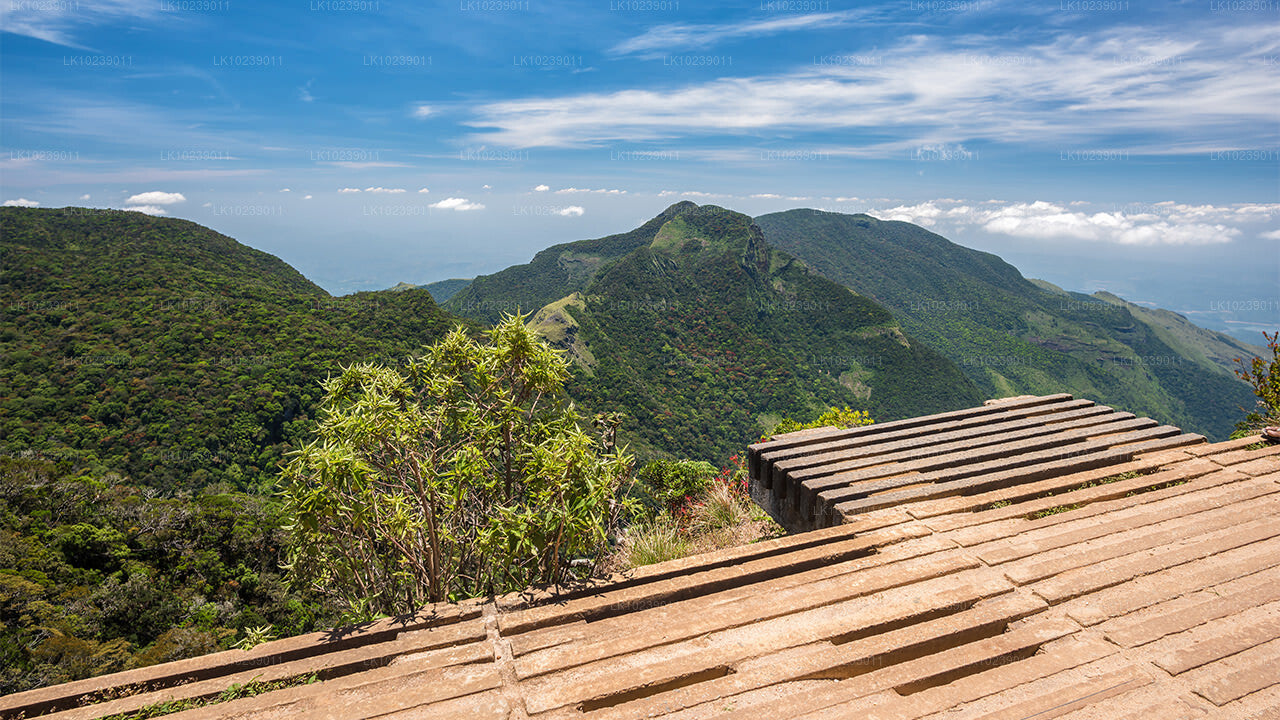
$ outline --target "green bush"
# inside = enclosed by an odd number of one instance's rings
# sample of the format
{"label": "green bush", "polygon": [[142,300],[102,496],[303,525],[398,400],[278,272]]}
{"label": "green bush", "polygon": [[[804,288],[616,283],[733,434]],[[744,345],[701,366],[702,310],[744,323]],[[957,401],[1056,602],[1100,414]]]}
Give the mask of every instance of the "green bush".
{"label": "green bush", "polygon": [[289,565],[296,581],[336,597],[354,618],[411,612],[428,603],[504,592],[565,580],[574,558],[601,556],[608,547],[607,529],[614,519],[616,490],[630,469],[630,459],[583,431],[576,410],[559,399],[568,371],[566,361],[524,326],[520,317],[509,317],[488,333],[488,343],[476,342],[460,327],[401,370],[369,364],[356,365],[324,383],[325,396],[316,439],[294,452],[283,476],[290,537]]}
{"label": "green bush", "polygon": [[707,490],[711,485],[718,472],[716,467],[706,461],[674,460],[657,459],[646,463],[637,474],[638,491],[642,502],[654,513],[664,509],[671,510]]}

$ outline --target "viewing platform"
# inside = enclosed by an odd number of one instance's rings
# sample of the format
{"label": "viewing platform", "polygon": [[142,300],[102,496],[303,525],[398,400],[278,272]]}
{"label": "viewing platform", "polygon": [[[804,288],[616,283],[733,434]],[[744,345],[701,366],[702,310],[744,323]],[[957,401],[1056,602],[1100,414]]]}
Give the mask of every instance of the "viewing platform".
{"label": "viewing platform", "polygon": [[822,430],[792,434],[753,448],[750,470],[787,519],[820,527],[773,540],[639,568],[602,583],[424,608],[419,614],[0,697],[0,717],[97,718],[175,700],[217,696],[233,684],[316,676],[315,682],[180,712],[173,720],[328,718],[467,720],[671,718],[737,720],[919,718],[973,719],[1272,718],[1280,716],[1280,448],[1254,437],[1217,443],[1067,396],[1011,399],[966,411],[842,431]]}

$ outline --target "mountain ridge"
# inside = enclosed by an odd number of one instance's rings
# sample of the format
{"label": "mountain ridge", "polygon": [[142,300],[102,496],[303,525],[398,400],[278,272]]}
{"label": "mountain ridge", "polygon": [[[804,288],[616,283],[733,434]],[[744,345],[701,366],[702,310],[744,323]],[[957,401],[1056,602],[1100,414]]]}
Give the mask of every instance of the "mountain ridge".
{"label": "mountain ridge", "polygon": [[1180,327],[1178,332],[1150,325],[1158,315],[1127,302],[1122,304],[1033,282],[996,255],[966,248],[913,224],[798,208],[755,218],[772,244],[790,252],[827,277],[886,305],[906,329],[959,364],[977,385],[992,395],[1068,392],[1162,420],[1211,437],[1225,438],[1240,415],[1238,408],[1253,404],[1248,387],[1234,378],[1223,362],[1208,363],[1186,336],[1217,338],[1215,348],[1249,349],[1244,344],[1220,334],[1200,335]]}

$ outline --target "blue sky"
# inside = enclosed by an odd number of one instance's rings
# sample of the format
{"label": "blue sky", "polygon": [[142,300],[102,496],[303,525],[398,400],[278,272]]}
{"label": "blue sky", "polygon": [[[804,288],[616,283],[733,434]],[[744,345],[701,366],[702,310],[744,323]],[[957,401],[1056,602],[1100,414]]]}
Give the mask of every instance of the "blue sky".
{"label": "blue sky", "polygon": [[283,258],[335,294],[489,272],[526,259],[549,244],[628,230],[679,199],[718,204],[755,215],[798,206],[915,221],[963,244],[999,253],[1027,273],[1079,290],[1107,290],[1188,313],[1208,326],[1253,331],[1280,323],[1280,0],[1200,0],[1189,2],[951,0],[853,3],[806,0],[726,4],[667,0],[528,1],[473,0],[420,4],[374,0],[145,0],[6,0],[0,7],[0,200],[8,204],[131,208],[198,221]]}

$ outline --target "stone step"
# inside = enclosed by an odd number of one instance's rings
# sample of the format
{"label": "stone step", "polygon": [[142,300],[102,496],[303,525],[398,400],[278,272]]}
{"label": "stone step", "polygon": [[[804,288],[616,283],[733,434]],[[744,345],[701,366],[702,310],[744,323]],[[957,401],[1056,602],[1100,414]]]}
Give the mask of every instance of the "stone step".
{"label": "stone step", "polygon": [[[1068,448],[1075,452],[1111,447],[1114,443],[1091,439],[1095,434],[1116,431],[1146,431],[1139,438],[1146,439],[1158,425],[1155,421],[1126,414],[1125,419],[1083,429],[1061,430],[1054,426],[1037,426],[1021,431],[995,437],[992,444],[976,447],[968,441],[946,444],[936,449],[947,451],[925,457],[909,452],[894,456],[877,456],[873,467],[856,468],[821,474],[798,472],[791,477],[792,482],[799,484],[799,510],[805,512],[816,496],[840,500],[859,498],[897,488],[906,482],[898,478],[922,475],[928,478],[958,479],[993,470],[1019,467],[1035,463],[1026,457],[1038,452],[1059,451]],[[775,492],[787,485],[775,483]]]}
{"label": "stone step", "polygon": [[[1154,664],[1175,676],[1280,637],[1280,601],[1245,609],[1230,617],[1215,619],[1184,632],[1169,636],[1155,642],[1150,648]],[[1280,681],[1280,667],[1277,667],[1277,681]]]}
{"label": "stone step", "polygon": [[[814,695],[821,695],[829,704],[915,683],[945,682],[945,676],[974,674],[999,663],[999,659],[1015,654],[1032,654],[1040,645],[1075,631],[1078,625],[1056,621],[1002,633],[1007,624],[1045,608],[1040,600],[1025,594],[1009,594],[985,600],[964,611],[835,646],[821,643],[748,660],[735,667],[735,672],[709,681],[587,715],[592,720],[612,720],[681,711],[697,716],[697,708],[708,703],[717,708],[738,704],[739,699],[767,688],[777,688],[776,694],[785,694],[790,687],[806,687],[807,681],[839,679],[837,694],[827,689],[804,693],[805,707],[819,707]],[[789,699],[770,703],[765,717],[782,716]]]}
{"label": "stone step", "polygon": [[[937,532],[945,532],[960,545],[973,546],[1003,538],[1012,538],[1083,518],[1109,514],[1123,509],[1137,507],[1214,487],[1244,480],[1247,476],[1219,468],[1209,461],[1198,459],[1184,465],[1128,479],[1077,489],[1086,484],[1123,474],[1122,466],[1097,469],[1043,481],[1054,484],[1053,496],[1039,497],[1040,491],[1013,505],[925,519],[924,524]],[[1055,514],[1028,520],[1028,515],[1056,507],[1063,504],[1083,506],[1064,514]],[[1187,481],[1182,484],[1163,488],[1159,486],[1178,481]],[[1030,489],[1030,485],[1012,489]]]}
{"label": "stone step", "polygon": [[576,667],[570,671],[541,676],[524,681],[531,715],[582,701],[593,707],[611,703],[620,698],[634,699],[695,682],[701,682],[732,673],[734,665],[744,660],[824,640],[840,645],[852,634],[873,634],[935,617],[939,612],[958,612],[981,599],[1009,592],[1009,583],[988,569],[977,569],[929,580],[751,625],[711,633],[693,640],[659,647]]}
{"label": "stone step", "polygon": [[[991,446],[1053,434],[1069,429],[1091,427],[1134,418],[1130,413],[1118,413],[1110,408],[1085,402],[1083,406],[1050,414],[1012,419],[1004,416],[990,418],[999,422],[965,423],[963,429],[930,428],[928,432],[892,441],[887,437],[880,437],[859,447],[845,447],[835,452],[782,460],[773,464],[771,486],[776,488],[783,482],[817,482],[829,476],[847,473],[873,466],[935,458],[945,466],[947,460],[943,457]],[[1154,425],[1154,421],[1139,423],[1143,427]],[[785,495],[786,490],[778,490],[779,497]]]}
{"label": "stone step", "polygon": [[1272,518],[1262,518],[1179,541],[1175,544],[1154,548],[1123,556],[1088,567],[1076,567],[1073,560],[1064,557],[1064,565],[1067,569],[1032,586],[1034,591],[1053,605],[1150,574],[1274,537],[1280,534],[1280,528]]}
{"label": "stone step", "polygon": [[512,636],[547,626],[602,619],[693,597],[756,583],[791,574],[871,555],[882,546],[930,534],[926,528],[906,525],[832,542],[815,544],[793,552],[768,555],[755,560],[699,572],[695,569],[669,578],[636,586],[624,586],[619,589],[603,585],[595,593],[557,604],[543,604],[522,609],[513,608],[501,614],[499,620],[503,636]]}
{"label": "stone step", "polygon": [[1273,640],[1189,672],[1186,677],[1197,693],[1217,706],[1221,707],[1255,692],[1280,685],[1280,639]]}
{"label": "stone step", "polygon": [[873,707],[863,699],[831,706],[805,716],[809,720],[838,720],[855,716],[863,720],[914,720],[998,693],[1017,686],[1098,660],[1115,652],[1115,647],[1098,639],[1070,636],[1045,644],[1039,652],[1018,662],[984,660],[985,668],[983,672],[960,678],[949,683],[907,696],[895,694]]}
{"label": "stone step", "polygon": [[377,668],[355,675],[315,684],[300,686],[187,711],[170,717],[174,720],[273,720],[296,717],[311,720],[352,720],[375,717],[402,710],[407,706],[422,706],[497,689],[501,686],[500,672],[492,663],[437,668],[419,668],[411,663]]}
{"label": "stone step", "polygon": [[[402,709],[375,716],[377,720],[506,720],[515,716],[515,712],[512,702],[499,690],[493,690],[451,699],[436,703],[406,706]],[[404,701],[411,704],[414,698],[408,697]]]}
{"label": "stone step", "polygon": [[1033,682],[1018,688],[1005,700],[998,694],[975,703],[973,708],[960,708],[929,716],[938,720],[1020,720],[1057,718],[1117,696],[1134,692],[1154,682],[1151,673],[1138,664],[1130,664],[1117,669],[1101,672],[1083,671],[1079,668]]}
{"label": "stone step", "polygon": [[797,450],[817,444],[871,435],[880,435],[898,430],[940,425],[953,421],[1004,413],[1018,408],[1047,406],[1072,401],[1072,396],[1064,394],[1022,398],[998,405],[987,405],[921,417],[911,418],[843,430],[827,428],[781,435],[770,441],[754,444],[748,447],[749,469],[753,478],[768,477],[762,470],[768,465],[762,458],[769,453],[785,450]]}
{"label": "stone step", "polygon": [[649,607],[637,607],[625,614],[593,621],[554,625],[510,636],[509,640],[515,657],[545,648],[576,642],[587,636],[610,637],[615,633],[628,633],[637,625],[677,622],[689,613],[717,613],[720,607],[745,599],[756,598],[760,592],[772,593],[886,565],[955,549],[954,544],[938,536],[928,536],[882,547],[875,554],[775,578],[759,583],[698,595],[672,603],[662,603]]}
{"label": "stone step", "polygon": [[[1241,493],[1238,500],[1229,505],[1191,508],[1186,516],[1171,515],[1166,521],[1155,515],[1138,516],[1118,525],[1114,531],[1076,543],[1050,544],[1038,553],[1017,554],[1017,559],[1001,566],[1012,581],[1018,584],[1025,584],[1078,567],[1095,564],[1142,550],[1166,545],[1224,527],[1228,520],[1254,508],[1280,512],[1280,494],[1271,493],[1258,500],[1247,493]],[[1105,523],[1108,517],[1089,518],[1075,524]],[[989,560],[980,553],[979,558],[992,565],[999,564],[996,560]],[[1009,553],[992,553],[997,558]],[[1080,528],[1082,536],[1087,528]],[[1070,552],[1061,552],[1068,547]]]}
{"label": "stone step", "polygon": [[1062,608],[1070,617],[1087,626],[1097,625],[1109,640],[1126,647],[1141,645],[1172,633],[1185,630],[1218,617],[1223,617],[1256,605],[1280,599],[1280,537],[1227,551],[1208,559],[1174,567],[1065,603]]}
{"label": "stone step", "polygon": [[185,684],[58,712],[43,716],[48,720],[89,720],[107,715],[133,712],[145,707],[176,701],[216,697],[233,685],[242,685],[252,682],[271,682],[316,674],[322,680],[346,676],[411,658],[416,671],[493,661],[492,647],[485,640],[486,634],[482,624],[475,621],[428,630],[411,631],[392,641],[309,657],[220,677]]}
{"label": "stone step", "polygon": [[480,616],[483,601],[466,601],[458,604],[439,604],[427,606],[415,615],[381,620],[365,625],[313,633],[263,643],[249,650],[229,650],[193,658],[80,680],[0,697],[0,717],[23,713],[32,716],[60,709],[76,707],[103,695],[118,696],[122,690],[133,692],[157,690],[195,681],[227,676],[294,660],[378,643],[394,638],[406,630],[446,626]]}
{"label": "stone step", "polygon": [[842,492],[837,490],[820,494],[821,517],[829,514],[845,519],[870,511],[933,498],[985,492],[991,490],[1123,463],[1130,458],[1127,452],[1110,448],[1090,446],[1089,448],[1059,448],[1030,454],[1020,459],[1016,468],[998,462],[985,464],[981,467],[966,468],[963,479],[952,479],[947,475],[939,474],[922,478],[928,485],[860,499],[841,501]]}
{"label": "stone step", "polygon": [[[712,595],[645,611],[627,619],[628,632],[609,633],[605,628],[595,628],[594,640],[586,642],[563,642],[530,655],[513,641],[517,673],[522,679],[569,668],[626,653],[679,642],[712,632],[730,629],[859,597],[912,583],[952,574],[979,566],[972,558],[952,551],[880,566],[851,567],[836,576],[772,589],[759,588],[770,600],[762,604],[757,593],[729,602],[720,602]],[[858,571],[857,582],[851,582],[849,572]],[[625,626],[617,623],[619,631]]]}
{"label": "stone step", "polygon": [[[1101,516],[1065,518],[1065,522],[1036,528],[1026,528],[1008,537],[975,546],[971,550],[984,562],[992,565],[1005,563],[1050,550],[1083,543],[1147,526],[1154,526],[1164,520],[1188,517],[1224,506],[1237,504],[1280,492],[1280,487],[1269,483],[1248,482],[1208,488],[1194,494],[1183,494],[1157,501],[1114,510]],[[1057,498],[1062,508],[1077,504],[1069,494]],[[1167,474],[1170,482],[1185,479],[1172,472]],[[1054,516],[1071,516],[1072,510]]]}

